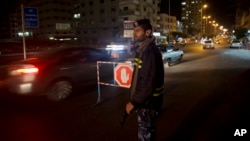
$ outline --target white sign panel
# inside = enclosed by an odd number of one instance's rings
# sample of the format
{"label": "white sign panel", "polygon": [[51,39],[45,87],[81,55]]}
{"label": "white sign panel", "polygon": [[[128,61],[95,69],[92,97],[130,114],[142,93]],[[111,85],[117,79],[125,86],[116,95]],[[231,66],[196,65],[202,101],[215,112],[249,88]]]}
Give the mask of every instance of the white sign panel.
{"label": "white sign panel", "polygon": [[56,23],[56,30],[70,30],[71,28],[70,29],[70,24],[68,23]]}
{"label": "white sign panel", "polygon": [[124,21],[124,32],[123,37],[126,38],[133,38],[133,33],[134,25],[134,21]]}
{"label": "white sign panel", "polygon": [[133,30],[124,30],[124,36],[123,34],[124,38],[133,38]]}

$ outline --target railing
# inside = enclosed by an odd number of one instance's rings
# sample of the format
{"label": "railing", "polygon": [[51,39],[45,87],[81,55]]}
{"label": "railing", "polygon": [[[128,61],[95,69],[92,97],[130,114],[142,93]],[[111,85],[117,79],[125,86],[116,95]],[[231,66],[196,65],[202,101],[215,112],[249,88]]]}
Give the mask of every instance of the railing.
{"label": "railing", "polygon": [[119,5],[123,5],[132,4],[139,4],[139,0],[120,0],[119,3]]}

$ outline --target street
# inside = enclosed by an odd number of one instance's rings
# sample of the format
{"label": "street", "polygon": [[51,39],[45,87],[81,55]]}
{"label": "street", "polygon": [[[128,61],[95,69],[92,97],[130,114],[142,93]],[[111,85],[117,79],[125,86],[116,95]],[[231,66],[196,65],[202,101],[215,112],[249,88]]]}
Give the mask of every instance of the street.
{"label": "street", "polygon": [[[164,86],[165,101],[164,108],[157,122],[157,141],[199,141],[244,140],[249,140],[250,132],[250,116],[249,112],[250,102],[250,50],[228,48],[228,44],[220,44],[215,46],[215,49],[203,49],[200,44],[188,44],[184,50],[185,54],[181,63],[170,66],[165,65],[165,88]],[[129,99],[128,93],[130,89],[110,86],[101,86],[101,102],[97,103],[98,94],[97,85],[91,87],[85,88],[75,96],[63,101],[55,102],[47,100],[46,97],[40,96],[9,95],[6,91],[1,91],[0,98],[0,110],[1,114],[0,121],[0,140],[5,141],[137,141],[137,130],[136,115],[129,116],[125,122],[124,127],[120,128],[120,122],[126,103]],[[237,129],[246,129],[248,132],[242,136],[234,136]]]}

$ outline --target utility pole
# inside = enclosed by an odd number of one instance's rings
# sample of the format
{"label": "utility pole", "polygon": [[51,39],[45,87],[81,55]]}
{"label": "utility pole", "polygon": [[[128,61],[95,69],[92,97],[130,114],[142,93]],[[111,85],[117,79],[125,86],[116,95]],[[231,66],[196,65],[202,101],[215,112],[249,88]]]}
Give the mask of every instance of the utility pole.
{"label": "utility pole", "polygon": [[22,36],[23,40],[23,50],[24,60],[26,60],[26,48],[25,35],[25,27],[24,23],[25,25],[24,20],[24,8],[22,3],[21,5],[21,11],[22,25],[22,34],[23,38]]}
{"label": "utility pole", "polygon": [[169,38],[168,36],[169,40],[168,43],[170,43],[170,0],[169,1],[169,8],[168,6],[169,12],[168,24],[169,36]]}

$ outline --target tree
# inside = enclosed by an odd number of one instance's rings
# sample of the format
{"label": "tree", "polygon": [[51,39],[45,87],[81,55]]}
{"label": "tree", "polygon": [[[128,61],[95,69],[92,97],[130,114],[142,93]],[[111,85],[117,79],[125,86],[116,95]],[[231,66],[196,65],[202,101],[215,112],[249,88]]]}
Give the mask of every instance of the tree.
{"label": "tree", "polygon": [[236,29],[234,34],[238,40],[239,39],[240,39],[246,36],[248,29],[243,27],[240,27]]}

